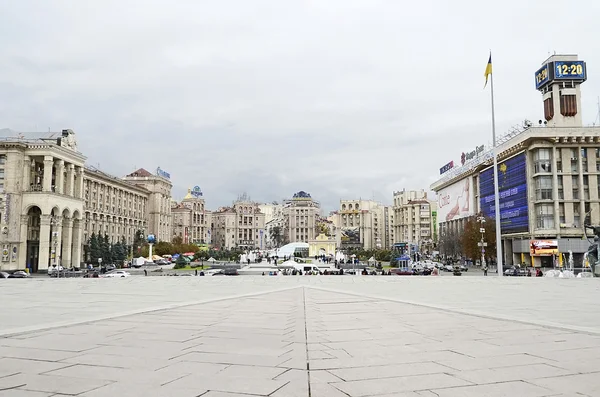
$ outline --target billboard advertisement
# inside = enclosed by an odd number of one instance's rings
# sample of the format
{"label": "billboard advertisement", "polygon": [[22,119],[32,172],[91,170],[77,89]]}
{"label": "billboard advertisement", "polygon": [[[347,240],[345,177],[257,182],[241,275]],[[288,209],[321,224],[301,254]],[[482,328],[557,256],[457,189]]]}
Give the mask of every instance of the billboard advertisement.
{"label": "billboard advertisement", "polygon": [[559,254],[558,245],[558,240],[530,240],[530,254],[533,256],[550,256]]}
{"label": "billboard advertisement", "polygon": [[360,232],[358,227],[353,228],[342,228],[341,233],[341,244],[344,246],[361,246],[360,237]]}
{"label": "billboard advertisement", "polygon": [[[503,162],[498,165],[498,184],[499,192],[501,232],[504,234],[527,232],[529,228],[526,167],[526,157],[524,152]],[[484,216],[488,217],[495,218],[495,205],[493,168],[488,168],[480,173],[480,205]]]}
{"label": "billboard advertisement", "polygon": [[461,181],[442,189],[438,193],[438,203],[437,220],[441,223],[474,215],[475,211],[473,203],[473,190],[471,178],[467,178]]}

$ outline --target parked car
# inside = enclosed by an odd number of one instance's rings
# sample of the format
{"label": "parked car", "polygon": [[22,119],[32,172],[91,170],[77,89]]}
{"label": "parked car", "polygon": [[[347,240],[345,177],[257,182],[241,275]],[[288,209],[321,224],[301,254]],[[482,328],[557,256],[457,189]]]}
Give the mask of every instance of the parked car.
{"label": "parked car", "polygon": [[19,270],[9,274],[8,278],[29,278],[30,276],[29,274],[24,271],[20,270]]}
{"label": "parked car", "polygon": [[512,266],[512,267],[505,270],[504,273],[505,276],[527,276],[527,270],[519,267]]}
{"label": "parked car", "polygon": [[116,266],[113,264],[109,264],[107,265],[102,269],[106,272],[109,272],[116,269]]}
{"label": "parked car", "polygon": [[109,272],[104,275],[104,278],[120,278],[129,277],[130,275],[131,274],[123,270],[115,270],[110,272]]}

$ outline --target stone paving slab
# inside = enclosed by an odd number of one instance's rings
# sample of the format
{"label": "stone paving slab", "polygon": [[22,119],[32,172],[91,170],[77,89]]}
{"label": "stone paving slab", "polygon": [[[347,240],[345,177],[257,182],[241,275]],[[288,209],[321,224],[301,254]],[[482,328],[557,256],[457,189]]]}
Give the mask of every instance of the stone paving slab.
{"label": "stone paving slab", "polygon": [[[68,286],[64,295],[43,286],[31,301],[31,314],[41,309],[37,304],[45,299],[72,299],[68,291],[87,291],[78,302],[53,309],[72,324],[49,329],[45,328],[46,315],[24,324],[22,316],[0,325],[11,334],[0,338],[0,397],[9,396],[184,396],[232,397],[241,396],[301,397],[372,396],[384,397],[483,396],[589,396],[600,396],[600,330],[594,326],[598,311],[591,305],[579,306],[575,312],[558,314],[559,329],[545,324],[558,322],[551,310],[540,309],[530,322],[517,318],[527,312],[520,309],[515,322],[505,318],[503,289],[525,298],[529,291],[514,292],[521,288],[552,290],[551,297],[574,292],[573,285],[579,285],[581,295],[597,289],[594,284],[575,280],[515,282],[498,278],[443,278],[445,291],[453,290],[460,297],[479,280],[479,289],[496,289],[495,302],[471,304],[468,300],[459,306],[455,297],[449,297],[450,310],[436,308],[424,294],[440,294],[431,290],[412,297],[421,304],[400,303],[403,293],[391,291],[388,285],[408,289],[439,288],[441,278],[353,277],[161,278],[134,277],[113,283],[84,284],[89,280],[39,280],[58,289]],[[146,302],[120,306],[113,295],[130,298],[140,289]],[[21,292],[0,283],[0,294],[10,290],[9,299],[22,298],[29,285],[26,279]],[[100,304],[89,316],[77,317],[92,302]],[[487,312],[486,316],[458,313],[474,307]],[[27,312],[27,299],[16,301],[16,306]],[[28,328],[28,332],[14,334],[14,325]],[[0,314],[0,320],[9,317],[12,309]],[[88,322],[100,312],[103,320]],[[167,301],[169,308],[156,308]],[[94,288],[109,284],[106,290]],[[177,303],[171,293],[183,300]],[[592,319],[579,319],[584,314]],[[540,308],[530,307],[532,313]]]}

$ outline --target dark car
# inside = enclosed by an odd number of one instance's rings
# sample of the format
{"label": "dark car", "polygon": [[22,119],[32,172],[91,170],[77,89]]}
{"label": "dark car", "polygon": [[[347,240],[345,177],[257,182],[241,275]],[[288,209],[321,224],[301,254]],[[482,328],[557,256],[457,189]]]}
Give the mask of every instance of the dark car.
{"label": "dark car", "polygon": [[27,278],[31,276],[24,271],[20,270],[15,272],[14,272],[9,275],[8,278]]}
{"label": "dark car", "polygon": [[237,276],[238,274],[238,273],[237,269],[233,268],[227,268],[223,270],[223,274],[227,276]]}
{"label": "dark car", "polygon": [[512,267],[505,270],[504,272],[505,276],[515,276],[519,277],[523,276],[527,276],[527,270],[519,267],[512,266]]}

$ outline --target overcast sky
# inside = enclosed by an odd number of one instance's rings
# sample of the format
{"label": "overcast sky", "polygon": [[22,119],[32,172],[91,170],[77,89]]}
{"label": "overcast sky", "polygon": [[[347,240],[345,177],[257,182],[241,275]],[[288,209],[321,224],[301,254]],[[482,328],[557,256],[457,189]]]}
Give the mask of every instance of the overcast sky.
{"label": "overcast sky", "polygon": [[500,134],[526,118],[537,121],[543,114],[541,95],[534,89],[534,72],[551,53],[576,53],[588,63],[588,80],[582,87],[585,124],[593,123],[597,114],[597,97],[600,93],[600,53],[598,49],[600,1],[528,0],[480,1],[316,0],[312,1],[252,0],[187,1],[123,0],[5,0],[0,2],[0,126],[19,131],[54,131],[69,127],[76,132],[80,150],[88,157],[88,163],[119,177],[141,167],[154,171],[158,166],[171,173],[174,197],[180,199],[189,187],[200,185],[210,208],[229,204],[243,191],[258,201],[280,200],[305,189],[328,210],[337,208],[340,199],[373,198],[390,204],[394,190],[428,188],[439,176],[439,168],[450,160],[458,161],[462,152],[491,141],[489,90],[483,90],[485,65],[492,48],[495,81],[497,130]]}

